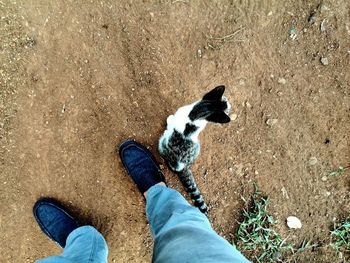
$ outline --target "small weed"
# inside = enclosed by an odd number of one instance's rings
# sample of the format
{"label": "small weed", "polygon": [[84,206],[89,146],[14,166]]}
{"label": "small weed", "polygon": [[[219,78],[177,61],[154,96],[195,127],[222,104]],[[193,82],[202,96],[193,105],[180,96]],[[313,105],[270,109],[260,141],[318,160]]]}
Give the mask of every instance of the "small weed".
{"label": "small weed", "polygon": [[[276,222],[272,216],[267,213],[267,206],[269,202],[267,197],[262,197],[256,186],[254,195],[253,193],[250,209],[244,209],[243,214],[244,219],[240,224],[236,234],[236,242],[237,246],[242,252],[246,251],[252,254],[255,258],[256,262],[275,262],[279,260],[282,254],[282,251],[288,249],[293,250],[293,245],[285,245],[285,242],[279,234],[271,228]],[[243,200],[248,203],[243,197]]]}
{"label": "small weed", "polygon": [[343,221],[334,225],[334,229],[331,232],[332,237],[332,241],[331,245],[334,249],[340,253],[344,253],[345,254],[350,255],[350,213],[349,216]]}
{"label": "small weed", "polygon": [[338,176],[343,173],[348,169],[349,169],[349,167],[339,166],[338,169],[329,173],[328,176],[334,176],[332,177]]}
{"label": "small weed", "polygon": [[295,252],[304,252],[306,250],[314,248],[319,247],[319,244],[318,243],[314,243],[310,240],[308,241],[304,240],[299,248],[294,251]]}

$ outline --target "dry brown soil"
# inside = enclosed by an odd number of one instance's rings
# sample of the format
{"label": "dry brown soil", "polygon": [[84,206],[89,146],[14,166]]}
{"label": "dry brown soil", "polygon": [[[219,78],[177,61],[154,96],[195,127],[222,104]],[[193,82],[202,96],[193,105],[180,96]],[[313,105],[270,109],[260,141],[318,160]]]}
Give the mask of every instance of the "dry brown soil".
{"label": "dry brown soil", "polygon": [[[210,219],[215,229],[229,240],[233,236],[244,205],[241,197],[250,198],[255,181],[270,200],[269,210],[279,222],[275,227],[289,243],[299,245],[304,239],[319,243],[319,248],[287,256],[286,262],[344,262],[328,245],[330,238],[329,231],[334,221],[343,218],[349,211],[349,171],[337,177],[324,177],[331,171],[350,162],[350,5],[348,0],[326,0],[318,10],[320,0],[218,1],[102,1],[88,0],[71,1],[1,0],[0,5],[0,168],[1,181],[0,206],[1,262],[27,262],[59,252],[58,247],[41,233],[32,216],[32,206],[40,196],[49,196],[59,199],[86,222],[95,225],[104,235],[109,245],[109,262],[151,262],[152,240],[144,213],[144,200],[124,170],[115,151],[117,145],[127,138],[134,138],[149,146],[158,159],[157,141],[165,126],[166,117],[179,107],[197,100],[207,91],[219,84],[227,85],[226,94],[233,105],[234,120],[228,125],[209,125],[201,135],[202,149],[201,155],[194,167],[195,176],[205,198],[211,206]],[[284,221],[288,215],[296,215],[303,223],[302,229],[294,231],[288,229]],[[178,179],[164,167],[169,185],[182,191]],[[294,27],[297,33],[293,40],[289,34]],[[329,64],[323,65],[320,58],[327,58]],[[271,126],[265,123],[274,119],[278,121]],[[315,15],[309,19],[315,9]]]}

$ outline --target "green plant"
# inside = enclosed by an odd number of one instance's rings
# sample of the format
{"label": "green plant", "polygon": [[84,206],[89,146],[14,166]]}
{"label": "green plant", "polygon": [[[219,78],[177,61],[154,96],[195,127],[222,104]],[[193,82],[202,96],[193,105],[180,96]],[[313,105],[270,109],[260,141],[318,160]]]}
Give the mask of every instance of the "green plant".
{"label": "green plant", "polygon": [[236,245],[242,252],[246,251],[253,256],[257,262],[275,262],[280,258],[283,251],[287,249],[293,249],[293,245],[285,245],[285,241],[276,231],[270,228],[277,223],[272,216],[267,211],[267,206],[269,202],[267,197],[263,197],[256,187],[252,198],[250,207],[247,201],[243,198],[248,208],[243,210],[243,220],[240,224],[236,234]]}
{"label": "green plant", "polygon": [[295,253],[296,252],[304,252],[306,250],[314,248],[319,247],[319,244],[311,241],[312,240],[306,241],[305,239],[297,250],[296,248],[293,252]]}
{"label": "green plant", "polygon": [[339,166],[337,170],[333,171],[328,174],[330,176],[338,176],[347,170],[349,167]]}
{"label": "green plant", "polygon": [[349,216],[344,220],[338,223],[335,223],[334,228],[331,232],[332,237],[332,241],[331,246],[337,251],[341,253],[350,254],[350,213]]}

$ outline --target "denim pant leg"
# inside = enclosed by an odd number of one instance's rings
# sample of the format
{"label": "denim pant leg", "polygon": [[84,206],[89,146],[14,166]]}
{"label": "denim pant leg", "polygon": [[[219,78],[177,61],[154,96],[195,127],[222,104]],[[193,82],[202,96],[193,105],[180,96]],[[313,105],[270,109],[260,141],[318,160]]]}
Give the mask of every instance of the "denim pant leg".
{"label": "denim pant leg", "polygon": [[90,226],[82,226],[73,231],[68,237],[65,247],[62,254],[58,256],[53,256],[43,259],[36,261],[38,263],[107,263],[108,248],[106,242],[104,238],[94,227]]}
{"label": "denim pant leg", "polygon": [[147,194],[147,202],[146,211],[150,226],[154,239],[153,262],[158,263],[176,263],[180,262],[203,263],[245,263],[250,262],[228,242],[217,234],[212,228],[206,216],[200,212],[198,208],[191,206],[181,194],[172,189],[156,185],[150,188]]}

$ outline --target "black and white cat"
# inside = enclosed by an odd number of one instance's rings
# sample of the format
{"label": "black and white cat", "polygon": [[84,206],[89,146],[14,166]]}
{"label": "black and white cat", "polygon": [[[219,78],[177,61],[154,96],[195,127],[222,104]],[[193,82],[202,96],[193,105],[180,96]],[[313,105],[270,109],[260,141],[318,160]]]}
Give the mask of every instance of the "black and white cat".
{"label": "black and white cat", "polygon": [[191,170],[191,166],[200,153],[200,144],[198,138],[199,134],[205,127],[207,122],[222,123],[226,123],[230,122],[229,112],[231,107],[228,101],[223,95],[225,88],[224,86],[218,86],[206,94],[201,100],[189,105],[184,106],[178,109],[174,115],[170,115],[167,119],[167,128],[159,140],[159,151],[161,155],[166,162],[170,169],[178,175],[187,192],[190,196],[195,206],[199,208],[201,212],[207,214],[208,207],[204,201],[201,193],[196,184]]}

